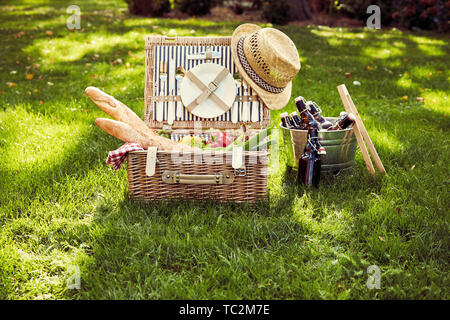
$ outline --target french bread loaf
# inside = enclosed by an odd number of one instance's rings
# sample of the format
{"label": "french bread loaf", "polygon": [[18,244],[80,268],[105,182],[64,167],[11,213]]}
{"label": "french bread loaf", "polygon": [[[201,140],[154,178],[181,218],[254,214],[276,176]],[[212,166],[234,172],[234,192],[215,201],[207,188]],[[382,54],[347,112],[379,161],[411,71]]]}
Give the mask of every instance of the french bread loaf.
{"label": "french bread loaf", "polygon": [[171,140],[164,137],[158,136],[160,135],[145,136],[141,134],[136,130],[128,124],[123,122],[109,119],[105,118],[98,118],[94,121],[96,125],[105,132],[125,142],[133,142],[137,143],[143,147],[141,148],[147,149],[151,146],[156,146],[160,150],[172,151],[170,150],[186,151],[188,152],[198,150],[198,148],[194,148],[189,146],[177,143]]}
{"label": "french bread loaf", "polygon": [[85,90],[85,94],[101,109],[116,120],[120,121],[129,125],[142,135],[151,137],[157,135],[155,131],[149,128],[142,119],[133,112],[133,111],[124,104],[116,99],[112,96],[107,94],[99,89],[95,87],[87,87]]}

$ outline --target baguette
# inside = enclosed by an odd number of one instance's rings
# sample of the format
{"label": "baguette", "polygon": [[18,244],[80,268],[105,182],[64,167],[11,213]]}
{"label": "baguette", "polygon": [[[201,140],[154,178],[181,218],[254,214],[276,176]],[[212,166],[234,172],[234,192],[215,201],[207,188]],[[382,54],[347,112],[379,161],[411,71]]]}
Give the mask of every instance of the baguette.
{"label": "baguette", "polygon": [[105,132],[125,142],[131,142],[138,143],[142,148],[147,149],[151,146],[155,146],[162,150],[171,150],[186,151],[188,152],[197,150],[197,148],[192,148],[189,146],[177,143],[169,139],[162,137],[158,135],[154,135],[150,137],[142,135],[136,130],[128,124],[123,122],[109,119],[105,118],[98,118],[94,121],[96,125]]}
{"label": "baguette", "polygon": [[85,90],[85,94],[101,109],[106,113],[115,119],[129,125],[142,135],[148,137],[157,136],[156,132],[148,127],[143,120],[142,120],[129,108],[124,104],[116,99],[112,96],[107,94],[99,89],[95,87],[87,87]]}
{"label": "baguette", "polygon": [[147,137],[143,136],[129,125],[123,122],[113,120],[104,118],[98,118],[95,120],[95,124],[104,131],[109,134],[125,142],[133,142],[137,143],[146,149],[151,145],[151,141]]}

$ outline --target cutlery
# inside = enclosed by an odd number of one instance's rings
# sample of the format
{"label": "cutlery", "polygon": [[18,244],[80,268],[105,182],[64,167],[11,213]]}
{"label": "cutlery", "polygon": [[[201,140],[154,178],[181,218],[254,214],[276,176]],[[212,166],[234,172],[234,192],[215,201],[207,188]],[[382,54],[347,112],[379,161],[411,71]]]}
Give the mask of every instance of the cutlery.
{"label": "cutlery", "polygon": [[256,101],[252,100],[251,105],[252,109],[251,114],[251,121],[254,122],[258,122],[259,118],[259,105],[258,101]]}
{"label": "cutlery", "polygon": [[[248,101],[244,101],[243,104],[243,111],[242,120],[245,121],[249,121],[249,108],[250,104]],[[244,90],[244,97],[248,98],[248,87],[245,81],[243,79],[242,83]]]}
{"label": "cutlery", "polygon": [[[159,96],[163,96],[165,95],[165,91],[167,79],[167,64],[165,61],[161,61],[160,64],[160,83],[161,81],[160,88],[160,92]],[[157,104],[156,116],[156,120],[160,122],[163,121],[163,115],[164,103],[165,102],[161,101]]]}
{"label": "cutlery", "polygon": [[236,99],[233,105],[232,113],[231,118],[232,116],[232,121],[233,123],[237,123],[238,114],[239,104],[239,99],[238,101],[239,95],[239,88],[241,87],[242,83],[242,82],[238,73],[237,72],[233,74],[234,81],[235,79],[237,94]]}
{"label": "cutlery", "polygon": [[[172,58],[170,58],[169,63],[169,76],[168,74],[169,84],[168,86],[169,90],[169,96],[175,97],[175,60]],[[167,120],[169,125],[172,125],[175,118],[175,101],[169,101],[168,104],[168,115]]]}
{"label": "cutlery", "polygon": [[[239,92],[238,92],[237,92],[236,100],[235,101],[233,104],[231,112],[231,119],[232,123],[237,123],[238,117],[238,105],[239,107],[238,96]],[[236,89],[238,90],[238,86]]]}
{"label": "cutlery", "polygon": [[[190,60],[196,60],[213,59],[220,59],[221,57],[221,52],[212,51],[214,52],[208,51],[210,52],[200,52],[196,54],[191,54],[187,55],[187,59]],[[207,59],[207,54],[211,54],[211,57],[208,57]]]}
{"label": "cutlery", "polygon": [[[179,66],[176,70],[175,74],[177,74],[175,76],[177,84],[177,90],[178,96],[180,93],[182,80],[185,75],[186,71],[183,66]],[[182,110],[183,106],[183,104],[181,101],[177,101],[177,108],[176,115],[177,119],[181,119],[183,114]]]}

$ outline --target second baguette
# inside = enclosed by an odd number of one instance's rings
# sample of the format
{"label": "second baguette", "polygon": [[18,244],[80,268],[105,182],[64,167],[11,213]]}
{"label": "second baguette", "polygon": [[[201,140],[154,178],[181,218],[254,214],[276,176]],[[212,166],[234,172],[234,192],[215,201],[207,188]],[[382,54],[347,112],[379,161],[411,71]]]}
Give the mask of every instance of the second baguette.
{"label": "second baguette", "polygon": [[85,90],[85,94],[101,109],[109,115],[115,119],[131,126],[142,135],[150,137],[153,136],[157,136],[156,132],[148,127],[143,120],[136,115],[131,109],[121,102],[116,99],[112,96],[106,93],[95,87],[87,87]]}
{"label": "second baguette", "polygon": [[174,150],[190,152],[199,150],[198,148],[194,148],[186,145],[176,143],[176,142],[158,135],[152,136],[150,137],[142,135],[129,125],[120,121],[117,121],[105,118],[98,118],[95,120],[95,124],[104,131],[109,134],[125,142],[134,142],[139,144],[145,149],[151,146],[156,146],[159,150],[168,151]]}

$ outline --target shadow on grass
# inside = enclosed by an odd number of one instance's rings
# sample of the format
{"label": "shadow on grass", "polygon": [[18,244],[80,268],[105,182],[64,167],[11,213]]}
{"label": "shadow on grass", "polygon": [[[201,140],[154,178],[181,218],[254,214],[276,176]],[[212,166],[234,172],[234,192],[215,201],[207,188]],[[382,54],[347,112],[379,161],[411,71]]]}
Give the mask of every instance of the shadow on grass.
{"label": "shadow on grass", "polygon": [[[282,252],[288,251],[289,271],[284,278],[290,280],[296,268],[319,257],[307,252],[316,246],[305,242],[305,236],[317,236],[325,243],[328,236],[335,247],[356,241],[355,247],[384,264],[389,260],[381,251],[389,245],[375,247],[371,241],[379,238],[377,224],[408,242],[416,230],[423,230],[422,225],[414,225],[415,219],[424,224],[413,212],[404,224],[393,218],[381,217],[368,209],[379,203],[373,200],[387,185],[382,181],[372,182],[359,156],[353,176],[323,177],[320,189],[307,189],[295,185],[295,172],[285,171],[281,179],[284,183],[282,197],[271,197],[270,202],[258,205],[219,204],[214,202],[188,202],[184,201],[141,203],[132,200],[109,185],[108,197],[97,204],[92,224],[68,231],[62,239],[76,247],[80,240],[89,243],[89,258],[85,263],[84,291],[75,297],[115,298],[115,290],[119,297],[157,298],[166,297],[195,297],[194,292],[176,293],[170,288],[194,288],[206,296],[220,297],[219,288],[242,289],[244,293],[232,297],[254,298],[255,287],[265,281],[269,283],[258,292],[270,297],[306,297],[301,293],[279,287],[267,280],[284,271],[276,268],[283,264]],[[401,58],[420,59],[420,63],[442,56],[425,52],[411,39],[396,35],[388,37],[388,41],[403,43],[396,56],[375,58],[364,49],[382,50],[386,41],[377,33],[364,33],[364,39],[343,38],[338,45],[333,45],[329,37],[319,35],[310,28],[282,27],[299,48],[301,58],[307,61],[294,83],[293,95],[300,94],[314,99],[319,98],[331,105],[341,106],[327,109],[331,112],[343,109],[338,99],[336,85],[348,81],[338,69],[344,67],[363,80],[363,86],[351,93],[369,129],[397,133],[399,149],[390,142],[384,142],[380,133],[376,145],[389,173],[402,174],[416,162],[426,162],[428,157],[426,139],[431,139],[436,131],[448,132],[449,124],[445,111],[430,110],[413,101],[404,102],[413,105],[407,114],[411,127],[429,131],[397,132],[398,121],[404,121],[405,114],[391,108],[381,109],[387,116],[374,113],[386,99],[389,103],[403,95],[420,96],[419,87],[405,88],[393,76],[410,69]],[[195,29],[195,35],[230,35],[237,23],[217,24],[192,20],[136,19],[133,25],[127,25],[130,19],[121,20],[117,25],[106,22],[107,12],[85,12],[85,20],[100,29],[94,32],[87,31],[85,36],[120,35],[136,31],[142,34],[141,48],[132,42],[109,45],[98,60],[92,60],[96,48],[87,50],[74,61],[54,63],[44,75],[42,86],[49,80],[55,84],[48,92],[43,106],[32,100],[27,112],[48,115],[52,110],[59,121],[67,121],[67,113],[60,108],[68,98],[84,105],[93,105],[83,94],[84,88],[93,85],[117,91],[115,86],[134,79],[117,80],[109,74],[102,74],[103,81],[92,78],[85,72],[87,63],[99,63],[91,73],[106,72],[112,69],[111,62],[117,58],[116,51],[143,54],[144,35],[161,30],[178,29]],[[107,151],[113,148],[113,140],[97,129],[91,128],[81,134],[57,162],[46,168],[36,168],[29,172],[13,172],[0,168],[0,190],[8,190],[9,208],[16,207],[9,218],[28,215],[31,202],[45,201],[58,203],[70,186],[70,177],[80,182],[93,171],[101,173]],[[21,30],[2,28],[1,36],[3,53],[13,49],[15,54],[8,54],[3,63],[14,66],[16,59],[25,62],[30,54],[37,62],[43,58],[38,44],[51,41],[41,27],[17,40],[11,35]],[[315,230],[314,224],[321,224],[331,211],[347,211],[350,217],[343,224],[355,224],[356,231],[349,231],[348,238],[359,235],[356,239],[334,240],[334,234]],[[33,24],[52,28],[56,40],[69,34],[64,24],[52,23],[53,14],[33,15]],[[309,197],[308,209],[312,210],[311,221],[298,220],[295,214],[302,211],[299,200],[302,196]],[[117,97],[126,104],[143,92],[143,78],[138,86]],[[445,73],[429,84],[433,89],[449,87]],[[23,96],[13,97],[2,98],[13,108],[22,101]],[[408,201],[393,198],[386,213]],[[97,191],[87,186],[86,201],[92,201]],[[82,43],[85,35],[73,33],[74,43]],[[0,19],[4,24],[12,17],[6,12],[1,12]],[[26,20],[27,14],[15,14],[14,21]],[[368,64],[377,69],[371,73],[363,70]],[[260,269],[254,271],[252,259],[258,262]],[[320,72],[308,72],[307,63]],[[361,30],[344,30],[356,36]],[[442,40],[441,36],[425,35],[431,39]],[[277,122],[279,112],[272,112],[272,118]],[[430,245],[433,239],[429,236],[424,243]],[[406,187],[402,186],[398,192],[407,193]],[[23,72],[27,69],[23,65],[16,68]],[[147,30],[153,23],[159,28]],[[448,45],[439,45],[448,52]],[[420,82],[428,79],[415,76]],[[40,9],[31,5],[27,10]],[[442,248],[435,253],[445,254]],[[428,187],[434,186],[432,182],[426,182]],[[405,252],[398,257],[405,260]],[[93,119],[82,119],[91,123]],[[104,176],[102,182],[109,183]],[[139,69],[143,75],[143,65]],[[292,102],[288,108],[294,109]]]}

